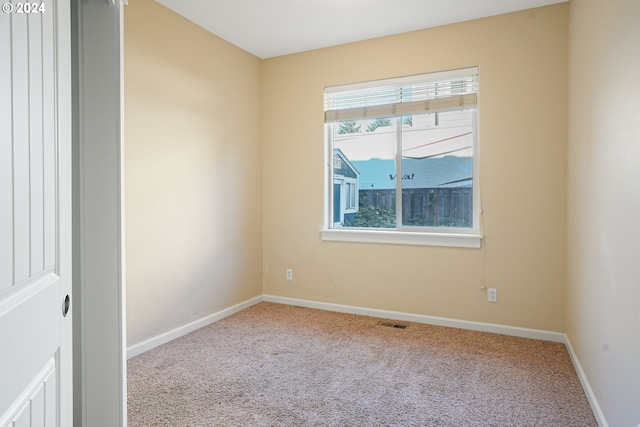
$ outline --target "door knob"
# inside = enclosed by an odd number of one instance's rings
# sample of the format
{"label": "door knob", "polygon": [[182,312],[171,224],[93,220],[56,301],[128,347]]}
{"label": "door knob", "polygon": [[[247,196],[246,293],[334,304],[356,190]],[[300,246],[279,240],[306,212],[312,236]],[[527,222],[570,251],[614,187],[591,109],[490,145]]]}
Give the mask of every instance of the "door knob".
{"label": "door knob", "polygon": [[62,313],[64,317],[66,317],[70,309],[70,297],[68,294],[64,297],[62,305]]}

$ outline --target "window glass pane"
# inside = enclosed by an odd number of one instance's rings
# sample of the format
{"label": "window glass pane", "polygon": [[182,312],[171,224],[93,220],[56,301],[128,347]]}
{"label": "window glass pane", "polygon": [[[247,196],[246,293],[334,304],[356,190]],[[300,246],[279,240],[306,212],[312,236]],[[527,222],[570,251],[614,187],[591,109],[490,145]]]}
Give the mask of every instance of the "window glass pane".
{"label": "window glass pane", "polygon": [[[354,190],[352,194],[353,199],[344,208],[342,226],[364,228],[396,228],[395,194],[396,190],[396,120],[392,118],[380,118],[369,120],[358,120],[335,123],[332,128],[333,153],[334,157],[333,182],[338,183],[342,179],[355,178]],[[355,208],[348,212],[348,207]],[[348,184],[343,179],[344,186]],[[348,194],[345,187],[345,195]]]}
{"label": "window glass pane", "polygon": [[402,222],[404,226],[453,227],[473,227],[473,182],[472,178],[473,164],[473,112],[469,110],[414,115],[403,117],[402,142]]}

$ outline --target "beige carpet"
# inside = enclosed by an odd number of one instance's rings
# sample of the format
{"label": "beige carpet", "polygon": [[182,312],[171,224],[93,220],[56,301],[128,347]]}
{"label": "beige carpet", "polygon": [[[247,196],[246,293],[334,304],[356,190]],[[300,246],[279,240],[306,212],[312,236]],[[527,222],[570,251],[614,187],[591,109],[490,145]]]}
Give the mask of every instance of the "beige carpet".
{"label": "beige carpet", "polygon": [[381,319],[267,303],[262,303],[129,360],[128,365],[128,426],[573,426],[598,426],[563,344],[405,322],[407,329],[380,325]]}

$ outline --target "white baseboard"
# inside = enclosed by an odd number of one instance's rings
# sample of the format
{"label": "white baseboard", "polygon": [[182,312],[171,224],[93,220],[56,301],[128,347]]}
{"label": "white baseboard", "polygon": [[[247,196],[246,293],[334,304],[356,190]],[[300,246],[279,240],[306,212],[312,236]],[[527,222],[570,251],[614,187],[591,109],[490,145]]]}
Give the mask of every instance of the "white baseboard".
{"label": "white baseboard", "polygon": [[469,321],[391,311],[313,301],[268,295],[263,295],[263,301],[304,307],[339,312],[356,314],[388,319],[405,321],[485,332],[556,342],[564,344],[569,354],[574,367],[593,412],[600,427],[609,427],[593,391],[569,340],[568,336],[564,333],[494,324]]}
{"label": "white baseboard", "polygon": [[265,294],[225,309],[127,348],[127,358],[131,358],[238,312],[264,301],[269,302],[346,313],[356,314],[387,319],[405,321],[470,330],[556,342],[565,344],[576,372],[598,423],[600,427],[608,427],[608,424],[568,337],[565,333],[470,321],[384,310],[291,298]]}
{"label": "white baseboard", "polygon": [[250,307],[263,301],[263,297],[259,296],[222,310],[157,336],[131,346],[127,347],[127,358],[129,359],[152,349],[203,327]]}
{"label": "white baseboard", "polygon": [[600,427],[607,427],[609,426],[587,378],[584,371],[567,335],[565,333],[565,345],[569,354],[574,367],[593,412],[597,422]]}
{"label": "white baseboard", "polygon": [[500,334],[548,341],[562,343],[566,343],[566,335],[563,333],[541,330],[494,324],[423,315],[392,311],[383,310],[321,302],[268,295],[264,294],[262,299],[266,302],[270,302],[313,308],[331,311],[363,315],[394,320],[398,320],[440,326]]}

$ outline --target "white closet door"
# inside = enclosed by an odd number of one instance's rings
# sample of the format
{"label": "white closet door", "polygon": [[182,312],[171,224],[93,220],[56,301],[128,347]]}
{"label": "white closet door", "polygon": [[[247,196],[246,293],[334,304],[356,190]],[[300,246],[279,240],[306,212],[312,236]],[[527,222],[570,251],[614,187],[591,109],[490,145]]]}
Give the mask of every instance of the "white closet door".
{"label": "white closet door", "polygon": [[71,292],[71,96],[69,0],[44,0],[40,3],[4,2],[0,18],[0,426],[72,426],[72,365],[70,296]]}

